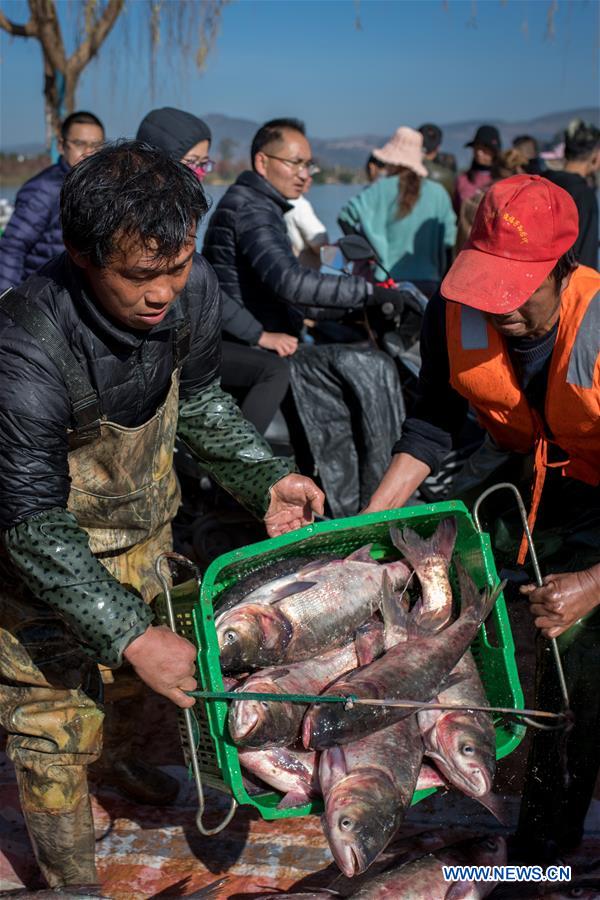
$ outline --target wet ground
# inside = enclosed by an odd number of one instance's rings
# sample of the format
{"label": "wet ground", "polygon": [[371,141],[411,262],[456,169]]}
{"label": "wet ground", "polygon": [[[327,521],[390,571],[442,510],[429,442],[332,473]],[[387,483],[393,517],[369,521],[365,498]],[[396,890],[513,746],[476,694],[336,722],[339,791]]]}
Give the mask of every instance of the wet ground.
{"label": "wet ground", "polygon": [[[163,766],[181,782],[176,804],[163,810],[133,805],[107,786],[95,786],[93,797],[98,866],[104,893],[115,900],[143,900],[188,896],[208,884],[223,879],[218,896],[225,898],[248,898],[262,890],[327,886],[346,893],[348,887],[333,863],[317,817],[266,822],[255,813],[241,808],[225,832],[214,838],[201,838],[195,827],[196,799],[192,784],[187,780],[178,740],[175,711],[166,701],[149,694],[146,701],[143,742],[145,760]],[[507,828],[500,826],[486,810],[459,794],[448,793],[430,798],[412,808],[389,852],[403,856],[417,855],[463,837],[485,833],[510,833],[516,821],[525,768],[527,740],[498,766],[497,789],[506,794],[510,821]],[[19,806],[12,766],[0,751],[0,893],[26,885],[32,888],[40,886]],[[533,673],[533,629],[524,605],[518,603],[508,606],[516,643],[519,670],[529,703]],[[598,790],[586,823],[586,835],[583,845],[566,860],[577,873],[600,859],[600,794]],[[209,825],[223,815],[224,801],[218,793],[208,793]]]}

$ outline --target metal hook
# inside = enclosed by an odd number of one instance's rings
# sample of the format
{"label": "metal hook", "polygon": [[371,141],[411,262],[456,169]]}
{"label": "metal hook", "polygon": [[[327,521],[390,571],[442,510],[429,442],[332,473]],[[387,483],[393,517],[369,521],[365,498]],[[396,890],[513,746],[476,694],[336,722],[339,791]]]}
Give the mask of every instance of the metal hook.
{"label": "metal hook", "polygon": [[[528,546],[537,586],[542,587],[543,581],[534,544],[528,522],[527,511],[520,493],[515,484],[504,482],[492,486],[483,492],[474,503],[473,510],[473,515],[478,533],[483,533],[479,518],[479,510],[482,503],[487,497],[498,490],[505,489],[512,491],[515,496]],[[563,702],[564,710],[569,710],[569,697],[561,659],[556,638],[551,638],[550,641]]]}
{"label": "metal hook", "polygon": [[[204,826],[203,819],[205,808],[205,800],[197,754],[196,740],[194,733],[192,712],[190,708],[184,708],[183,712],[188,743],[190,750],[190,761],[197,792],[199,809],[196,818],[196,825],[200,833],[204,836],[213,836],[224,830],[230,823],[237,809],[238,804],[235,798],[231,797],[231,806],[225,817],[216,827],[209,829]],[[172,560],[192,568],[199,586],[201,582],[200,571],[196,565],[185,557],[175,552],[164,552],[158,556],[155,562],[155,573],[163,589],[167,611],[169,626],[173,632],[177,634],[176,622],[169,583],[161,571],[161,566],[164,560]]]}

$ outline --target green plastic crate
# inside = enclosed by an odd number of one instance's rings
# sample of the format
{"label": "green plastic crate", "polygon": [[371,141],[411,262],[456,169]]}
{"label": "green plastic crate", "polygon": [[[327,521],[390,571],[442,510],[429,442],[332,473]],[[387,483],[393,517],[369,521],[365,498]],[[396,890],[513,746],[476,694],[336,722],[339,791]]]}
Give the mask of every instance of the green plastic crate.
{"label": "green plastic crate", "polygon": [[[198,651],[198,674],[203,690],[224,691],[214,619],[219,607],[219,595],[242,577],[263,566],[291,556],[313,556],[322,553],[348,554],[367,543],[373,543],[372,555],[375,559],[398,554],[389,537],[390,524],[408,525],[424,537],[430,536],[441,519],[451,515],[456,516],[458,527],[455,555],[459,556],[479,588],[497,584],[498,580],[488,536],[477,532],[469,512],[461,502],[453,501],[389,511],[318,523],[280,537],[263,541],[222,555],[212,563],[204,575],[199,599],[191,596],[189,586],[173,589],[173,599],[179,632],[195,641]],[[237,749],[229,738],[227,726],[228,703],[224,701],[198,701],[193,709],[198,729],[198,760],[205,783],[227,788],[239,803],[255,806],[264,819],[286,818],[322,811],[322,803],[317,799],[303,806],[284,810],[276,809],[282,795],[274,790],[251,796],[244,787]],[[499,597],[491,620],[492,630],[487,632],[483,626],[471,648],[479,669],[490,705],[516,708],[523,707],[523,696],[514,657],[514,645],[503,596]],[[524,735],[524,727],[497,720],[496,725],[497,759],[504,757],[517,747]],[[414,793],[413,805],[436,790],[429,789]],[[456,592],[455,574],[452,566],[450,574]],[[182,729],[182,742],[187,743]]]}

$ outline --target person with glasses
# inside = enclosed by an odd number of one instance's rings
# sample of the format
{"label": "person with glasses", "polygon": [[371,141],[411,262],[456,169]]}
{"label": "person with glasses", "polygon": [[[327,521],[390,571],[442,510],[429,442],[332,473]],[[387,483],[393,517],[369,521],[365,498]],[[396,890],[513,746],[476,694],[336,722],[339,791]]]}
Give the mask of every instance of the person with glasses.
{"label": "person with glasses", "polygon": [[63,121],[58,146],[61,154],[57,163],[48,167],[26,182],[17,193],[14,211],[0,240],[0,292],[18,285],[51,259],[64,251],[60,221],[59,198],[64,179],[69,170],[82,160],[103,146],[105,139],[104,127],[101,121],[90,112],[79,111],[70,115]]}
{"label": "person with glasses", "polygon": [[248,309],[265,330],[299,336],[306,317],[321,319],[338,319],[343,311],[361,309],[366,305],[394,302],[393,291],[376,287],[359,277],[340,278],[307,268],[295,256],[288,236],[284,216],[292,207],[291,203],[302,195],[314,169],[311,148],[302,122],[292,117],[270,120],[257,131],[251,146],[252,169],[242,173],[224,195],[213,213],[205,236],[203,253],[216,271],[224,298]]}
{"label": "person with glasses", "polygon": [[[259,321],[243,306],[223,295],[222,326],[224,337],[222,348],[221,377],[224,388],[239,399],[243,415],[264,435],[287,391],[289,380],[289,366],[285,358],[294,353],[299,341],[292,335],[265,331]],[[208,123],[188,112],[167,106],[148,113],[138,128],[136,139],[163,150],[172,160],[181,162],[193,171],[201,182],[215,166],[209,155],[212,137]]]}

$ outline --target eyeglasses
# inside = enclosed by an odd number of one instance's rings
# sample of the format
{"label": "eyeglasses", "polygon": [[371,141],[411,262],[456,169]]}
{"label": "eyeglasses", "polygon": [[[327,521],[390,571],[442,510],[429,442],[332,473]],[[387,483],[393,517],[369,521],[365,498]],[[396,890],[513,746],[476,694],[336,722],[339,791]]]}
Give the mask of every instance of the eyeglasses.
{"label": "eyeglasses", "polygon": [[77,150],[82,151],[89,150],[94,151],[98,150],[104,146],[105,141],[85,141],[77,139],[71,139],[65,138],[63,141],[64,144],[69,144]]}
{"label": "eyeglasses", "polygon": [[299,174],[304,169],[310,177],[320,172],[320,168],[311,160],[307,161],[299,160],[291,160],[270,154],[264,153],[265,156],[282,162],[292,171]]}
{"label": "eyeglasses", "polygon": [[182,163],[191,168],[201,168],[207,174],[213,171],[216,162],[208,158],[192,157],[187,157],[182,160]]}

